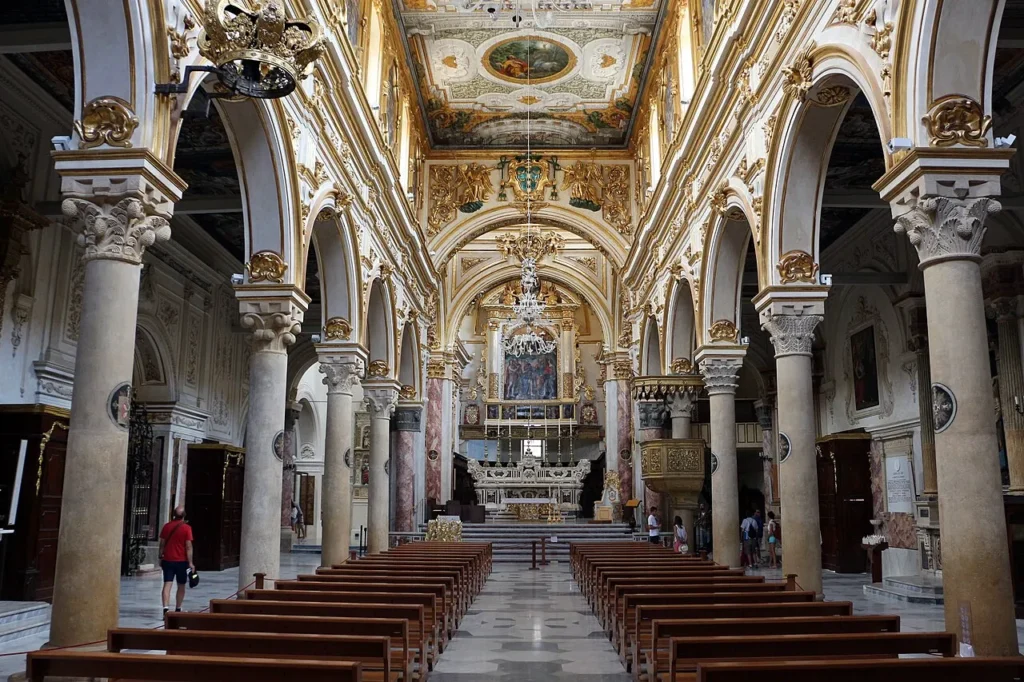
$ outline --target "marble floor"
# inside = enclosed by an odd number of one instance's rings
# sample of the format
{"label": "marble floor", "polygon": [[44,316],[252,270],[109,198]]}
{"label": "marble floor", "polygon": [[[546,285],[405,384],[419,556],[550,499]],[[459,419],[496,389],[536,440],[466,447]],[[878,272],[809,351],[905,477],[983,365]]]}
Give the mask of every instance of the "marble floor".
{"label": "marble floor", "polygon": [[[498,563],[431,675],[430,682],[475,682],[479,680],[515,679],[519,682],[531,682],[579,679],[583,682],[625,682],[630,679],[573,580],[566,564],[554,563],[535,572],[523,565]],[[856,614],[900,614],[903,631],[935,631],[944,629],[942,607],[876,601],[863,595],[862,588],[869,578],[865,574],[842,575],[826,572],[823,581],[827,600],[852,600]],[[161,623],[160,576],[153,574],[121,580],[120,625],[130,627],[156,627]],[[237,587],[237,569],[202,574],[200,586],[188,592],[185,610],[200,610],[209,599],[230,596]],[[23,652],[40,648],[48,638],[38,635],[0,644],[0,680],[24,670],[25,657]],[[307,553],[281,555],[281,578],[314,571],[319,564],[319,555]],[[1024,621],[1018,620],[1018,639],[1024,644]],[[781,578],[781,571],[762,570],[769,579]]]}

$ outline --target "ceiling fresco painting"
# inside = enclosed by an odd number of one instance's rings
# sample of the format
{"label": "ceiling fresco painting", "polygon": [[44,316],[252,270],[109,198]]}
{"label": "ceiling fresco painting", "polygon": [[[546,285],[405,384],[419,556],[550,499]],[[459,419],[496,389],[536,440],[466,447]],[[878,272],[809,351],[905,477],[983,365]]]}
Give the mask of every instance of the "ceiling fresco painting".
{"label": "ceiling fresco painting", "polygon": [[517,9],[486,2],[468,10],[455,0],[403,0],[402,16],[434,148],[507,148],[527,144],[526,119],[531,119],[530,144],[536,148],[576,146],[606,148],[625,147],[659,17],[662,0],[613,1],[592,9],[546,12],[543,20],[534,20],[529,4],[521,6],[522,21],[517,25],[511,20]]}

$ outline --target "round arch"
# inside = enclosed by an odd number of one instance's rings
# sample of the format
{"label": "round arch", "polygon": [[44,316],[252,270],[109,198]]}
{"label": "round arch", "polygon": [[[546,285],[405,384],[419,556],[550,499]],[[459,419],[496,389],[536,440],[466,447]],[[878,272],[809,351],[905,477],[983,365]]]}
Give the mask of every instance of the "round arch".
{"label": "round arch", "polygon": [[370,366],[377,361],[383,361],[387,367],[387,377],[392,378],[396,377],[397,369],[395,320],[393,294],[391,288],[386,281],[379,277],[375,277],[370,284],[362,340],[363,345],[367,349]]}
{"label": "round arch", "polygon": [[132,383],[137,398],[142,402],[154,402],[173,403],[177,401],[177,370],[164,327],[155,317],[143,313],[137,317],[136,327],[134,369]]}
{"label": "round arch", "polygon": [[400,358],[397,373],[397,378],[402,386],[412,386],[415,390],[415,396],[422,396],[423,392],[420,379],[422,375],[420,368],[421,354],[419,350],[419,335],[417,325],[408,320],[403,327],[399,342],[398,358]]}
{"label": "round arch", "polygon": [[[740,296],[747,248],[753,236],[748,216],[743,213],[739,204],[729,204],[735,208],[726,211],[726,215],[714,219],[703,265],[702,280],[704,289],[700,299],[699,325],[697,343],[701,344],[711,342],[708,333],[714,323],[724,320],[740,328]],[[762,258],[755,248],[758,272],[763,271]]]}
{"label": "round arch", "polygon": [[304,228],[304,242],[307,246],[302,258],[301,270],[296,281],[304,282],[309,260],[309,249],[316,249],[321,287],[322,326],[326,328],[328,320],[341,317],[351,326],[350,338],[361,338],[363,314],[358,282],[362,281],[361,267],[351,223],[339,211],[337,203],[339,192],[336,186],[321,188],[315,196],[311,205],[310,217]]}
{"label": "round arch", "polygon": [[[760,251],[764,264],[778,263],[784,254],[795,252],[808,253],[816,264],[819,260],[820,223],[824,185],[833,147],[841,125],[855,97],[863,93],[869,104],[881,137],[887,140],[892,133],[877,80],[864,77],[859,63],[843,48],[833,45],[824,45],[811,52],[814,69],[813,83],[804,102],[789,97],[783,120],[776,131],[777,142],[769,152],[770,162],[765,190],[767,234],[763,236]],[[764,274],[760,285],[782,283],[777,269],[758,267]],[[887,169],[892,161],[887,149],[883,148],[883,156]]]}
{"label": "round arch", "polygon": [[652,316],[648,317],[643,329],[640,347],[642,351],[640,361],[641,374],[645,376],[659,376],[664,374],[662,361],[661,342],[661,334],[657,320]]}
{"label": "round arch", "polygon": [[[518,279],[521,273],[520,266],[509,261],[497,267],[487,268],[463,283],[453,294],[451,303],[447,308],[448,315],[443,330],[443,343],[446,348],[455,342],[459,325],[469,306],[480,292],[487,291],[508,280]],[[567,270],[546,268],[541,275],[541,280],[548,280],[564,286],[578,293],[586,302],[597,317],[604,339],[610,340],[615,338],[611,314],[606,305],[607,295],[599,290],[594,283]]]}
{"label": "round arch", "polygon": [[692,362],[696,339],[696,315],[691,285],[686,279],[679,279],[673,284],[666,307],[663,325],[664,330],[663,367],[671,370],[676,359],[685,359]]}

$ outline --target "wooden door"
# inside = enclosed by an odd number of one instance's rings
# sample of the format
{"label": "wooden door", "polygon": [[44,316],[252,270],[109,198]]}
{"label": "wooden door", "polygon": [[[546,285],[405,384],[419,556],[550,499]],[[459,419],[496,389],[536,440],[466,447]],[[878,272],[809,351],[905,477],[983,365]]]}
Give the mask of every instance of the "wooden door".
{"label": "wooden door", "polygon": [[306,474],[301,474],[299,479],[300,483],[298,504],[302,512],[304,526],[315,525],[314,517],[315,511],[315,496],[316,480],[313,476]]}
{"label": "wooden door", "polygon": [[836,460],[838,488],[837,493],[837,521],[839,544],[837,551],[837,571],[843,573],[859,573],[867,570],[867,553],[862,547],[862,538],[872,533],[871,519],[873,514],[873,501],[870,482],[869,439],[840,441]]}
{"label": "wooden door", "polygon": [[821,533],[821,547],[822,567],[831,570],[838,570],[838,564],[837,492],[835,459],[828,447],[819,445],[816,449],[817,453],[819,513]]}
{"label": "wooden door", "polygon": [[224,470],[223,489],[224,493],[223,500],[221,525],[222,531],[221,556],[221,570],[239,565],[240,557],[240,543],[242,528],[242,512],[244,469],[244,455],[227,454],[228,462]]}

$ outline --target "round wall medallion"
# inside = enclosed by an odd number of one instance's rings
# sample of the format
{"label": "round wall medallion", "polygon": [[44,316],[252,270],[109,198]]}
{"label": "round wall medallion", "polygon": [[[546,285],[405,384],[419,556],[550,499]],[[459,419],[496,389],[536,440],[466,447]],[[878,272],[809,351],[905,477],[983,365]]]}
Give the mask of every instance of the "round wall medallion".
{"label": "round wall medallion", "polygon": [[780,463],[787,460],[791,453],[791,442],[788,436],[784,433],[780,432],[779,437]]}
{"label": "round wall medallion", "polygon": [[535,36],[518,36],[497,42],[482,57],[483,64],[488,73],[502,81],[523,85],[530,84],[534,85],[554,81],[570,72],[576,65],[576,56],[569,47],[547,37]]}
{"label": "round wall medallion", "polygon": [[620,460],[627,462],[631,461],[632,455],[631,450],[627,449],[620,450]]}
{"label": "round wall medallion", "polygon": [[280,430],[275,436],[273,440],[273,451],[275,456],[279,461],[283,461],[284,443],[285,434],[283,430]]}
{"label": "round wall medallion", "polygon": [[427,456],[430,461],[437,461],[439,458],[439,454],[437,450],[432,449],[428,452]]}
{"label": "round wall medallion", "polygon": [[344,462],[346,467],[352,467],[351,458],[351,448],[346,450],[344,457]]}
{"label": "round wall medallion", "polygon": [[125,382],[118,385],[111,392],[108,398],[108,415],[117,427],[123,430],[128,430],[130,420],[131,398],[131,387],[129,383]]}
{"label": "round wall medallion", "polygon": [[951,389],[940,383],[932,383],[932,389],[933,393],[932,397],[933,419],[933,424],[935,433],[941,433],[951,425],[955,418],[957,410],[957,404],[956,399]]}
{"label": "round wall medallion", "polygon": [[719,466],[719,459],[716,454],[712,453],[711,456],[711,472],[713,476],[716,473]]}

